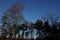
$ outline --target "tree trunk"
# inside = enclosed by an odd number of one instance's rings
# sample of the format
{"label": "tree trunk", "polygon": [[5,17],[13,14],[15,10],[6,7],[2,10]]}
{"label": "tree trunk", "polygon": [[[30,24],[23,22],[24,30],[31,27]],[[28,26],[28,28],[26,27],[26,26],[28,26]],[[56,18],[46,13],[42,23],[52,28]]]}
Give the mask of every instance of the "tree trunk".
{"label": "tree trunk", "polygon": [[23,29],[22,38],[23,40],[24,38],[24,31]]}
{"label": "tree trunk", "polygon": [[32,40],[32,30],[31,32],[31,40]]}
{"label": "tree trunk", "polygon": [[20,40],[20,35],[18,31],[18,40]]}
{"label": "tree trunk", "polygon": [[16,33],[15,35],[15,40],[16,40]]}
{"label": "tree trunk", "polygon": [[40,40],[40,30],[38,30],[39,34],[39,40]]}

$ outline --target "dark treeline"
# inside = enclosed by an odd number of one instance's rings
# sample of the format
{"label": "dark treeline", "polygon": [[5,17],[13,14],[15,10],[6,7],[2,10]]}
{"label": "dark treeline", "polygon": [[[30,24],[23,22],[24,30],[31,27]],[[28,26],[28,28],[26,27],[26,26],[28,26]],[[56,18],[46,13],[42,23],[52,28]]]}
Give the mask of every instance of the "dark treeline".
{"label": "dark treeline", "polygon": [[[0,37],[1,38],[7,38],[11,39],[12,38],[16,38],[14,39],[16,40],[17,37],[17,39],[21,40],[19,39],[24,39],[24,35],[25,35],[25,39],[27,40],[31,39],[29,40],[59,40],[60,38],[60,22],[58,22],[58,17],[54,18],[56,17],[50,15],[46,20],[44,19],[45,20],[37,19],[37,20],[34,24],[32,21],[31,23],[27,22],[23,16],[22,15],[22,10],[25,8],[20,4],[22,3],[18,3],[18,4],[13,5],[13,7],[12,7],[5,12],[1,19],[1,26],[0,24],[1,28],[1,31],[2,33],[0,33],[1,34]],[[33,38],[33,33],[34,35],[33,29],[37,30],[36,33],[36,38]],[[29,32],[31,34],[31,38],[28,38]],[[20,24],[20,21],[21,23],[23,19],[23,23]],[[19,35],[16,37],[17,33]],[[26,30],[29,29],[31,31]],[[20,31],[22,31],[22,35],[21,32]]]}

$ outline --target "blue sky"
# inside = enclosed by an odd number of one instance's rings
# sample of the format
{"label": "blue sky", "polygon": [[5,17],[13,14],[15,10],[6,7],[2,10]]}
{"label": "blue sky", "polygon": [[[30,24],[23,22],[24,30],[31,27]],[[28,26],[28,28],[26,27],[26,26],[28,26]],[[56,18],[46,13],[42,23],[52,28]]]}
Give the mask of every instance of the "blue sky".
{"label": "blue sky", "polygon": [[14,4],[20,1],[21,1],[25,8],[23,12],[23,14],[26,20],[32,22],[34,22],[38,19],[40,19],[44,16],[49,12],[57,15],[58,17],[60,14],[60,0],[0,0],[0,19],[1,17],[6,10]]}

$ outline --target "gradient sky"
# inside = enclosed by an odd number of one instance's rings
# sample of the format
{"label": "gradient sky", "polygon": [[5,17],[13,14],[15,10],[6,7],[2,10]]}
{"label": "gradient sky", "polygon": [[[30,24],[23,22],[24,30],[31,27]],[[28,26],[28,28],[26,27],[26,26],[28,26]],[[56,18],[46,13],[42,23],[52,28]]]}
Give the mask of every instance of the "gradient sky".
{"label": "gradient sky", "polygon": [[25,18],[25,19],[31,22],[35,22],[37,19],[41,19],[42,17],[43,16],[44,16],[49,12],[57,15],[58,17],[60,14],[60,0],[0,0],[0,19],[1,17],[6,10],[14,4],[20,1],[22,2],[22,3],[25,7],[24,12],[23,10],[23,14]]}

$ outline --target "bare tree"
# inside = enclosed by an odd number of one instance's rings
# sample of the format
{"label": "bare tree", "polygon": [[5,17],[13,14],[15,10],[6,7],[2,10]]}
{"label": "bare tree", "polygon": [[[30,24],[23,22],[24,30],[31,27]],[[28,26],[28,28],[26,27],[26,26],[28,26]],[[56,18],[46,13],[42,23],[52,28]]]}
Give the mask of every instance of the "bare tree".
{"label": "bare tree", "polygon": [[[23,9],[24,9],[23,5],[21,3],[17,3],[13,5],[11,8],[10,8],[4,14],[2,17],[3,28],[6,23],[8,27],[9,33],[12,33],[13,35],[15,34],[15,38],[16,38],[16,35],[15,32],[17,30],[18,25],[21,25],[19,23],[21,19],[25,20],[22,14],[23,13]],[[14,32],[14,34],[12,32]],[[13,25],[14,25],[14,26]]]}
{"label": "bare tree", "polygon": [[42,17],[43,21],[45,21],[49,20],[50,24],[54,25],[52,24],[58,22],[59,18],[60,17],[52,13],[49,13],[49,12],[45,15],[47,16]]}

